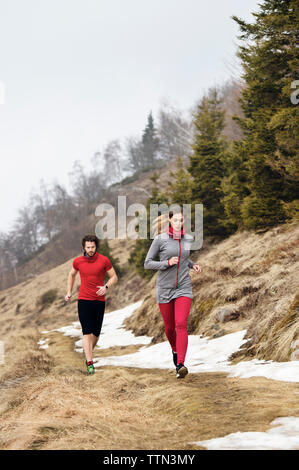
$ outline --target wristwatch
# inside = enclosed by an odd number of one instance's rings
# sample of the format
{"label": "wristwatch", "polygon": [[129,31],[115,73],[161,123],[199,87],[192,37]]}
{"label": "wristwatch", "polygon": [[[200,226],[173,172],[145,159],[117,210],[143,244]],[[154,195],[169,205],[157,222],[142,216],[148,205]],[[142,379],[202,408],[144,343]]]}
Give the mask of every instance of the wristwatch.
{"label": "wristwatch", "polygon": [[105,286],[107,290],[109,288],[110,287],[106,284]]}

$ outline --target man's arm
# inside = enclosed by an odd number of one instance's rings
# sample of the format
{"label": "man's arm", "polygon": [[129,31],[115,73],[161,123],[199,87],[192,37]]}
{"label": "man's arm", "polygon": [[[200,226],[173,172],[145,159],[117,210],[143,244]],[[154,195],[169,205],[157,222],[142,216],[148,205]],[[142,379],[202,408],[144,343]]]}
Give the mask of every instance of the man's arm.
{"label": "man's arm", "polygon": [[[106,271],[108,273],[109,279],[105,285],[103,286],[96,286],[99,288],[97,292],[96,291],[97,295],[101,296],[106,294],[106,291],[110,289],[112,285],[117,283],[118,281],[118,277],[113,267]],[[107,284],[108,288],[108,289],[106,287]]]}
{"label": "man's arm", "polygon": [[118,281],[118,277],[113,267],[112,268],[106,271],[108,273],[109,279],[106,284],[108,287],[109,289],[114,283],[115,285]]}
{"label": "man's arm", "polygon": [[71,270],[69,273],[67,283],[67,293],[64,300],[69,301],[72,296],[72,291],[76,274],[77,274],[78,270],[74,269],[74,267],[73,266]]}

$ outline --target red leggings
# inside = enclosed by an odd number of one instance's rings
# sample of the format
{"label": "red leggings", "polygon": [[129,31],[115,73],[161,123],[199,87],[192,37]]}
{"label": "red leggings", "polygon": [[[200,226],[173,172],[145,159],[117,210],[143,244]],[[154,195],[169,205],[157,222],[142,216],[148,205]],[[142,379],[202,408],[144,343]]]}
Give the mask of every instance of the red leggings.
{"label": "red leggings", "polygon": [[177,364],[181,363],[184,364],[188,343],[187,320],[190,310],[192,299],[184,296],[173,299],[167,303],[158,303],[163,318],[165,329],[165,333],[173,351],[177,351]]}

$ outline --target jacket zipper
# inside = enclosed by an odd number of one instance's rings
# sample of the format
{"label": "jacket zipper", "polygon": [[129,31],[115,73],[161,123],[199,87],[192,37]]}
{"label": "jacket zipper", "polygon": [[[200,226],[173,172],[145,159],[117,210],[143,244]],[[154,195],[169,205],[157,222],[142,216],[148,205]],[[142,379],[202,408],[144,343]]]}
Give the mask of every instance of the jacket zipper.
{"label": "jacket zipper", "polygon": [[179,244],[179,255],[177,269],[176,287],[178,287],[178,272],[180,259],[181,253],[181,239],[178,240]]}

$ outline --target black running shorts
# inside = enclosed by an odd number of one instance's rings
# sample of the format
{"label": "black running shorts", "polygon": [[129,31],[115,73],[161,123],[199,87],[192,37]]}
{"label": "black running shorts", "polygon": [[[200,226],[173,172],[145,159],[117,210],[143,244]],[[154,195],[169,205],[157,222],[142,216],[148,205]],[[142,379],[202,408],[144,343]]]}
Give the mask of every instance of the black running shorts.
{"label": "black running shorts", "polygon": [[105,308],[105,301],[97,300],[92,300],[78,299],[78,314],[80,323],[81,323],[83,335],[92,333],[97,337],[100,335],[103,319]]}

